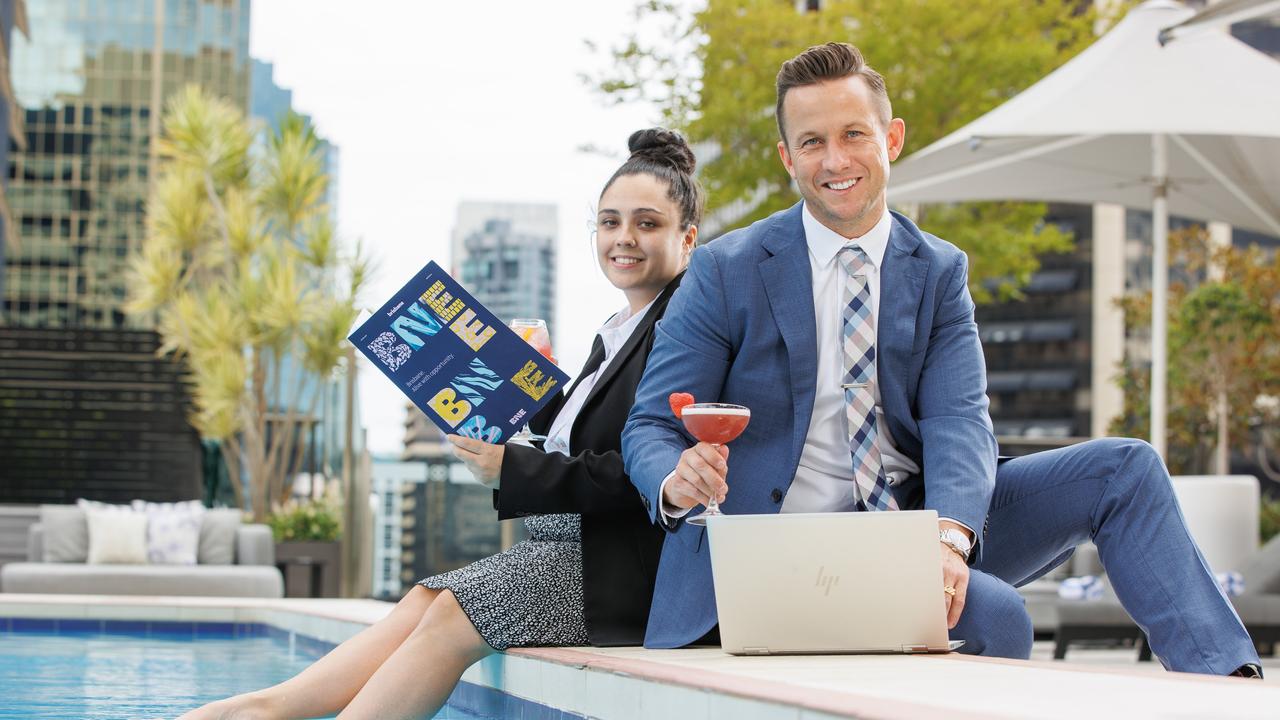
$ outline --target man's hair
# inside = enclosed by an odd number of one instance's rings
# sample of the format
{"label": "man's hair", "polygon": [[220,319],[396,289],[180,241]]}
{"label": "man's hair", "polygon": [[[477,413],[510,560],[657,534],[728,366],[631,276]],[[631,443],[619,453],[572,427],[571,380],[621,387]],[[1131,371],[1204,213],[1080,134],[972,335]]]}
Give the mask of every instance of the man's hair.
{"label": "man's hair", "polygon": [[878,114],[882,127],[887,128],[892,116],[892,109],[883,77],[866,63],[860,51],[849,43],[830,42],[811,47],[795,57],[783,63],[776,79],[776,118],[781,139],[786,142],[783,112],[785,96],[791,89],[854,76],[861,77],[869,89],[877,106]]}

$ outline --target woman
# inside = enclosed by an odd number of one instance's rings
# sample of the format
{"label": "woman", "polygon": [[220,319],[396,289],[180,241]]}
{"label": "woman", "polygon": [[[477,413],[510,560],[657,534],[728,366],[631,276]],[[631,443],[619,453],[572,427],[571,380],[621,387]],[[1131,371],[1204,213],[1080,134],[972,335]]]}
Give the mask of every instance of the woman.
{"label": "woman", "polygon": [[548,436],[544,450],[515,445],[492,445],[451,434],[455,455],[468,466],[479,481],[494,488],[499,518],[526,516],[531,539],[467,567],[420,581],[387,617],[348,640],[294,678],[273,687],[206,705],[182,718],[305,718],[340,712],[339,718],[421,718],[440,709],[467,667],[492,652],[518,646],[635,645],[642,643],[663,535],[651,522],[623,469],[619,439],[654,339],[655,322],[662,315],[695,246],[704,196],[694,176],[695,157],[679,134],[655,128],[634,133],[628,141],[632,154],[605,185],[599,203],[595,249],[605,276],[626,296],[626,306],[601,327],[588,360],[575,383],[534,418],[530,427]]}

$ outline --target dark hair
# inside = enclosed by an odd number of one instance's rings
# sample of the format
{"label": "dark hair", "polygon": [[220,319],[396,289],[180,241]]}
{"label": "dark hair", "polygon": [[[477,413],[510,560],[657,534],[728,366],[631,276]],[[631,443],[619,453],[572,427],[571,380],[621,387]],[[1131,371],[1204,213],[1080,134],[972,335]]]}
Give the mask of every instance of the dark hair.
{"label": "dark hair", "polygon": [[787,92],[793,88],[854,76],[861,77],[871,92],[878,107],[881,124],[886,128],[892,118],[892,109],[883,77],[866,63],[860,51],[848,43],[829,42],[825,44],[811,47],[795,57],[783,63],[776,79],[776,118],[781,139],[786,142],[783,113],[783,105]]}
{"label": "dark hair", "polygon": [[702,186],[693,174],[696,167],[696,159],[684,137],[677,132],[661,128],[651,128],[637,131],[630,136],[628,145],[631,155],[607,182],[601,192],[601,197],[618,178],[629,175],[648,174],[666,182],[669,188],[666,196],[680,207],[681,228],[686,228],[701,223],[705,202],[705,196]]}

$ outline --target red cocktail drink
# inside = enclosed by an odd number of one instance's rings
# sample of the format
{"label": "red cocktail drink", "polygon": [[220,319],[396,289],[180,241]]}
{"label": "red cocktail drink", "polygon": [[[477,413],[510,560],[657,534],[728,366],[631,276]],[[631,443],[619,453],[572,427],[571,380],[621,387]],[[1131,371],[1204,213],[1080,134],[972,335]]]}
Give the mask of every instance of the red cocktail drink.
{"label": "red cocktail drink", "polygon": [[537,351],[548,359],[554,361],[553,353],[547,327],[545,321],[541,319],[516,318],[508,326]]}
{"label": "red cocktail drink", "polygon": [[750,409],[741,406],[715,403],[686,405],[682,410],[682,419],[687,430],[700,441],[718,445],[727,443],[737,438],[746,428],[750,419]]}
{"label": "red cocktail drink", "polygon": [[[721,445],[736,439],[746,428],[750,419],[750,409],[744,406],[720,403],[696,403],[683,406],[679,412],[687,431],[700,441],[715,445]],[[707,500],[705,512],[685,520],[690,524],[702,526],[706,524],[708,518],[721,514],[715,498],[711,497]]]}

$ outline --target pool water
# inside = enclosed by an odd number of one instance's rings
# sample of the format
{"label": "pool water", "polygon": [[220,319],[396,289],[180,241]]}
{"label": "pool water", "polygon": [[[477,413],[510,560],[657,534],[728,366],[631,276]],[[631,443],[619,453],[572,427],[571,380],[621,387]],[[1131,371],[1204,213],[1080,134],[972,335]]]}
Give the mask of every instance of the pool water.
{"label": "pool water", "polygon": [[[210,701],[277,683],[294,675],[324,653],[323,645],[284,641],[278,636],[222,637],[163,636],[151,631],[131,635],[59,631],[0,632],[0,718],[18,720],[79,718],[86,720],[171,718]],[[479,717],[448,706],[435,716],[436,720],[475,720]]]}

